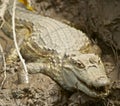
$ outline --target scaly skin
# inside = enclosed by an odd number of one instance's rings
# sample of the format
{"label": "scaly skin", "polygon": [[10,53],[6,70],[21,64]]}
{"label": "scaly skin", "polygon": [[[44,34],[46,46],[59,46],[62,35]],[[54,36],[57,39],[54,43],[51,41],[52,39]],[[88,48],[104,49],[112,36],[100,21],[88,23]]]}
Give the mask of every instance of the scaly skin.
{"label": "scaly skin", "polygon": [[[18,42],[20,46],[21,53],[25,59],[26,60],[26,64],[30,73],[38,73],[40,72],[45,74],[49,76],[65,89],[68,90],[73,91],[78,90],[82,91],[88,95],[92,97],[103,97],[107,95],[109,90],[108,89],[110,82],[106,75],[105,71],[104,66],[100,58],[96,53],[92,44],[88,37],[82,32],[81,31],[62,23],[53,19],[46,17],[45,17],[38,15],[19,7],[17,7],[16,12],[16,31],[18,39]],[[5,17],[6,21],[2,28],[3,31],[10,37],[12,37],[11,16],[11,8],[10,5],[8,9],[6,12]],[[15,50],[13,48],[7,58],[7,63],[12,64],[12,62],[16,61],[17,59],[17,54]],[[10,18],[8,21],[8,17]]]}

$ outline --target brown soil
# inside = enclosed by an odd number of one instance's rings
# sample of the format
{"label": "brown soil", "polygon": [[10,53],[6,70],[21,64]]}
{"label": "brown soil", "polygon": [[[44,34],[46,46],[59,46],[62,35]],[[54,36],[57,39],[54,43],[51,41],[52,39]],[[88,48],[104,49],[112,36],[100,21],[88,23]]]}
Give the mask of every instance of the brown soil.
{"label": "brown soil", "polygon": [[[97,99],[89,97],[83,93],[81,92],[71,93],[67,91],[65,91],[51,79],[50,78],[46,76],[41,74],[29,75],[30,80],[30,84],[18,84],[17,73],[15,72],[7,72],[7,78],[5,83],[3,87],[0,91],[0,106],[120,106],[120,86],[119,67],[120,63],[119,58],[120,41],[119,43],[120,37],[119,38],[120,30],[120,4],[119,0],[109,1],[111,0],[68,0],[31,0],[33,1],[33,5],[38,12],[40,14],[51,17],[75,27],[82,30],[87,33],[87,34],[90,38],[91,39],[100,46],[103,52],[102,55],[102,59],[103,59],[107,74],[110,77],[111,81],[111,85],[110,94],[106,97],[101,99]],[[2,45],[6,54],[12,46],[12,41],[8,38],[1,32],[0,33],[0,42]],[[4,77],[2,72],[2,68],[1,69],[0,81],[1,83]],[[2,66],[2,62],[0,60],[0,65]]]}

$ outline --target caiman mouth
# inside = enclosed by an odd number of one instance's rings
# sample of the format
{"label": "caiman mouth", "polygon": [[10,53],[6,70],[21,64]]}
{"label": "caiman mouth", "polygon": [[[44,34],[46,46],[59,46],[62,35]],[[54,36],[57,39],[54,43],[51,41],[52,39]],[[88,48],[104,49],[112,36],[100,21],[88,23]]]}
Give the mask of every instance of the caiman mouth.
{"label": "caiman mouth", "polygon": [[[109,85],[99,87],[91,86],[88,85],[83,81],[76,75],[77,78],[80,84],[81,85],[82,85],[85,91],[82,90],[82,91],[90,96],[95,97],[104,97],[108,95],[109,93]],[[76,84],[78,88],[79,88],[78,84]]]}

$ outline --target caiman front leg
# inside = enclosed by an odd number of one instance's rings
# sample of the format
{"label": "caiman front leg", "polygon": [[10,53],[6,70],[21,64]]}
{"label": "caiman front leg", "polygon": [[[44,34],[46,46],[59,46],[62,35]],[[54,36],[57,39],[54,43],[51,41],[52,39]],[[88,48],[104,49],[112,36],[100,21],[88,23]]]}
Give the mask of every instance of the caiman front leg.
{"label": "caiman front leg", "polygon": [[50,64],[42,63],[36,62],[33,62],[25,64],[27,65],[28,72],[31,74],[41,73],[45,74],[45,72],[49,72],[51,68]]}
{"label": "caiman front leg", "polygon": [[40,62],[29,62],[31,63],[26,63],[27,69],[28,69],[28,73],[31,74],[41,73],[48,76],[55,81],[60,85],[65,86],[64,80],[63,79],[61,75],[63,74],[61,74],[62,70],[60,71],[56,71],[61,68],[59,66],[55,66],[55,65],[49,62],[48,63]]}
{"label": "caiman front leg", "polygon": [[53,64],[49,63],[37,62],[32,62],[30,63],[26,63],[27,69],[28,69],[28,73],[31,74],[41,73],[46,75],[49,76],[55,80],[55,76],[58,76],[60,74],[55,70],[59,67],[55,67]]}
{"label": "caiman front leg", "polygon": [[[50,73],[51,66],[49,64],[41,63],[34,62],[32,63],[26,63],[28,73],[31,74],[42,73],[48,76],[50,76],[45,73],[49,72],[47,73],[50,74],[49,71]],[[26,74],[24,70],[23,69],[22,64],[19,63],[19,67],[18,65],[17,69],[18,83],[26,83]]]}

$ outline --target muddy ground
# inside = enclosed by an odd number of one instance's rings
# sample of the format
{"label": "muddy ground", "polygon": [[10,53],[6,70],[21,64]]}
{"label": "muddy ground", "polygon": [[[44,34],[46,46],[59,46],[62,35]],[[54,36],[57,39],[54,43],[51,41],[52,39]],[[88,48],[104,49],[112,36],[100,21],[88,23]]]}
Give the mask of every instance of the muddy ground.
{"label": "muddy ground", "polygon": [[[89,97],[83,93],[81,92],[72,93],[64,90],[51,79],[50,78],[46,76],[41,74],[29,75],[30,80],[30,84],[18,84],[18,80],[17,73],[15,72],[7,72],[7,78],[5,83],[3,87],[0,91],[0,106],[120,106],[120,72],[119,68],[120,64],[119,58],[120,41],[119,43],[120,37],[120,1],[118,0],[113,0],[115,1],[109,0],[64,0],[33,0],[33,5],[37,12],[42,15],[51,17],[70,25],[82,30],[83,31],[88,35],[93,42],[98,44],[100,47],[102,51],[102,55],[101,56],[103,60],[106,70],[108,76],[111,80],[111,85],[110,94],[106,97],[101,99],[97,99]],[[7,54],[7,53],[12,46],[13,42],[13,41],[8,38],[1,32],[0,33],[0,42],[2,45],[4,49],[4,53]],[[2,83],[4,76],[1,68],[1,72],[0,81]]]}

